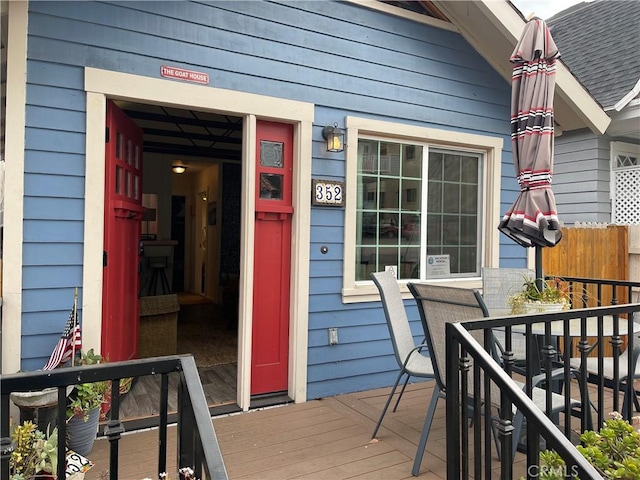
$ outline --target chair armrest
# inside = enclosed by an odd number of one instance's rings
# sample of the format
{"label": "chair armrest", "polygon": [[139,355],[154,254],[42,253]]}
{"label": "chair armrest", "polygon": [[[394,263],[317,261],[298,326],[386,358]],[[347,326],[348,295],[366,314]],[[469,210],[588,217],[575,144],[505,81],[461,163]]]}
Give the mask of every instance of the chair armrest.
{"label": "chair armrest", "polygon": [[422,344],[416,346],[410,351],[405,360],[403,363],[403,367],[407,367],[406,366],[412,355],[416,352],[420,353],[423,347],[428,347],[426,343],[420,343]]}

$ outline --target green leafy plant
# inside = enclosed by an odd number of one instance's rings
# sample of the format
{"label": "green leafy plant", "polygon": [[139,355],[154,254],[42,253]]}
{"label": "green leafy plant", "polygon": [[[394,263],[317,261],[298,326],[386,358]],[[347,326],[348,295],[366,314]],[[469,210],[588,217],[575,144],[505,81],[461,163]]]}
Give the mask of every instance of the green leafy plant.
{"label": "green leafy plant", "polygon": [[[580,436],[581,443],[576,448],[598,471],[605,480],[611,479],[622,480],[636,480],[640,478],[640,433],[617,412],[613,412],[610,419],[606,420],[599,432],[593,431],[586,431]],[[538,478],[542,480],[563,480],[568,472],[564,461],[557,452],[550,450],[540,452],[540,466]],[[635,417],[631,420],[637,426],[640,422],[640,417]]]}
{"label": "green leafy plant", "polygon": [[15,427],[10,435],[15,445],[15,449],[11,454],[9,462],[9,480],[28,480],[48,476],[55,475],[58,464],[57,460],[58,432],[56,427],[52,431],[48,430],[46,434],[37,429],[35,424],[30,421],[25,421],[24,423]]}
{"label": "green leafy plant", "polygon": [[566,310],[570,308],[570,296],[568,288],[565,282],[558,278],[550,279],[536,279],[524,278],[523,286],[522,290],[508,295],[508,304],[513,314],[521,314],[530,311],[544,311],[544,304],[560,304],[562,310]]}
{"label": "green leafy plant", "polygon": [[[74,416],[84,416],[84,421],[88,420],[90,411],[101,406],[105,399],[110,388],[110,382],[106,381],[77,384],[67,399],[67,418],[71,418]],[[81,365],[91,365],[103,363],[103,359],[99,354],[95,354],[93,348],[87,352],[81,354]]]}

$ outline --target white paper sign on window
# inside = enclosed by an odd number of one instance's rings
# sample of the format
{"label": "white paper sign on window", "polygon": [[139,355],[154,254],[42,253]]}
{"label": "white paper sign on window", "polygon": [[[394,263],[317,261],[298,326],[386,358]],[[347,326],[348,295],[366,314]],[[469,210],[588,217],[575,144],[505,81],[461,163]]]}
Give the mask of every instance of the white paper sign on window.
{"label": "white paper sign on window", "polygon": [[450,277],[450,255],[427,255],[427,267],[426,271],[427,275],[427,278],[445,278]]}

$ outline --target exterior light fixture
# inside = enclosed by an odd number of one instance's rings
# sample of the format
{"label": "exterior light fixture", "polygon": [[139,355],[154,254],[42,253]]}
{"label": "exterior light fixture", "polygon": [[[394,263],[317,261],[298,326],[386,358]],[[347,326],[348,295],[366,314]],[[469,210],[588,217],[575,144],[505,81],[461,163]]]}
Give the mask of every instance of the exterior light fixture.
{"label": "exterior light fixture", "polygon": [[187,167],[183,165],[173,165],[172,168],[173,173],[180,174],[184,173],[186,171]]}
{"label": "exterior light fixture", "polygon": [[322,135],[327,142],[327,151],[332,152],[342,152],[344,149],[344,131],[338,127],[337,121],[333,126],[325,126],[322,131]]}

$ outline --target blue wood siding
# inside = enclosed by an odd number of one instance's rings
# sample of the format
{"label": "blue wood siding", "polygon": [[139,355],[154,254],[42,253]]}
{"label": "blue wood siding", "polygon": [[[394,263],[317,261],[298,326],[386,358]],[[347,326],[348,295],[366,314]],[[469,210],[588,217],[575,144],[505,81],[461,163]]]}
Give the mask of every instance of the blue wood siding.
{"label": "blue wood siding", "polygon": [[611,137],[597,136],[587,130],[568,132],[557,138],[555,142],[553,186],[559,217],[568,227],[576,222],[600,222],[609,223],[611,219],[610,180],[610,147]]}
{"label": "blue wood siding", "polygon": [[[460,35],[347,3],[333,2],[168,2],[29,2],[27,105],[23,334],[23,368],[40,368],[65,323],[73,296],[73,287],[81,283],[82,272],[85,96],[83,90],[83,68],[87,66],[158,78],[161,65],[171,65],[209,73],[210,86],[315,103],[316,107],[313,134],[312,171],[313,177],[345,180],[344,154],[327,154],[322,147],[321,127],[351,115],[503,138],[501,213],[505,212],[518,194],[511,161],[509,134],[510,87]],[[380,303],[342,304],[344,210],[311,208],[308,399],[391,384],[397,371]],[[504,238],[501,242],[501,265],[524,266],[524,250]],[[422,337],[417,311],[413,302],[406,302],[416,338]],[[338,327],[340,344],[329,347],[327,336],[328,327]],[[319,252],[323,244],[330,249],[325,256]]]}

